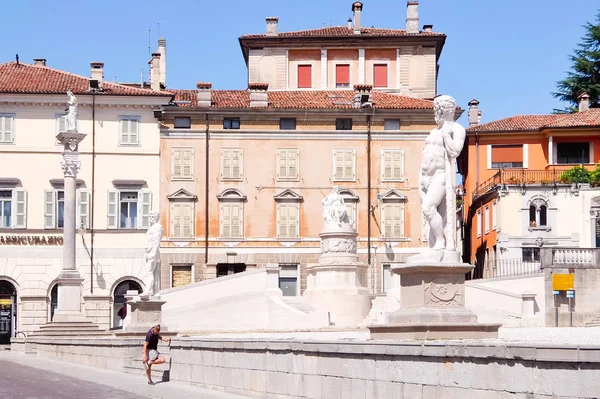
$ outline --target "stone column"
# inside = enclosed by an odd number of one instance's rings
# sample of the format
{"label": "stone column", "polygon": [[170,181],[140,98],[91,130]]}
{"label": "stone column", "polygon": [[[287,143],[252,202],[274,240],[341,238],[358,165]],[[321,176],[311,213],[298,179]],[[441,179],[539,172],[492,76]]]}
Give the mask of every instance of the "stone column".
{"label": "stone column", "polygon": [[80,165],[78,147],[79,143],[85,138],[85,134],[74,132],[64,132],[59,134],[57,138],[63,146],[61,166],[64,174],[64,195],[63,260],[62,269],[58,279],[58,307],[53,319],[54,322],[85,322],[85,316],[81,308],[82,297],[81,288],[82,279],[76,267],[76,180]]}

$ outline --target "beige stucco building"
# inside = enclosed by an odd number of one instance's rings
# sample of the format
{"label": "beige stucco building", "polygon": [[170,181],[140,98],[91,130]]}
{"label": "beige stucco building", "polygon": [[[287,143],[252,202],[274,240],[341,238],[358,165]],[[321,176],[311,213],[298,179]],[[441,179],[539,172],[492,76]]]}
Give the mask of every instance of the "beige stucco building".
{"label": "beige stucco building", "polygon": [[153,110],[169,102],[172,96],[168,93],[130,87],[103,81],[103,63],[91,63],[91,79],[47,67],[46,60],[38,59],[32,65],[18,61],[0,64],[0,286],[0,299],[7,317],[2,326],[3,338],[18,331],[32,332],[40,325],[50,321],[57,301],[55,280],[62,268],[62,229],[64,222],[63,174],[60,163],[62,147],[54,137],[65,127],[66,90],[72,90],[79,101],[78,130],[88,135],[80,145],[81,163],[77,186],[77,225],[79,232],[77,247],[78,269],[84,279],[82,286],[82,298],[87,317],[105,329],[118,325],[120,320],[116,315],[122,304],[124,289],[142,287],[142,256],[148,212],[158,208],[160,134]]}
{"label": "beige stucco building", "polygon": [[278,18],[267,18],[267,33],[242,36],[239,40],[248,67],[249,85],[247,90],[213,90],[211,83],[198,83],[197,90],[175,90],[175,103],[163,108],[161,123],[161,212],[165,233],[162,251],[163,287],[172,287],[271,264],[281,265],[280,285],[285,295],[300,295],[306,287],[305,265],[316,262],[320,252],[320,233],[323,226],[321,201],[337,184],[341,189],[359,234],[359,255],[369,266],[368,284],[373,294],[384,292],[390,283],[390,267],[424,245],[423,223],[417,191],[418,167],[425,138],[434,124],[432,99],[436,94],[437,64],[446,36],[431,31],[431,25],[418,30],[417,2],[408,2],[407,30],[366,28],[359,26],[363,5],[357,1],[353,6],[354,22],[346,26],[294,32],[278,32]]}

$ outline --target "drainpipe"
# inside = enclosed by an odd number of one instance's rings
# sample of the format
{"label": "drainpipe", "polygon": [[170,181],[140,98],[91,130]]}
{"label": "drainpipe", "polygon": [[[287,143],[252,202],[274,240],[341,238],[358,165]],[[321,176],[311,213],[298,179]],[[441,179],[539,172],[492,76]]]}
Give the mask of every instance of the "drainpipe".
{"label": "drainpipe", "polygon": [[205,236],[205,265],[208,265],[208,256],[209,234],[209,130],[210,126],[208,112],[205,115],[205,175]]}
{"label": "drainpipe", "polygon": [[94,215],[95,193],[95,157],[96,159],[95,150],[95,108],[96,104],[95,100],[95,96],[96,92],[92,91],[92,173],[91,192],[90,213],[91,211],[90,220],[90,263],[90,294],[93,294],[94,280],[94,239],[95,235],[94,226]]}
{"label": "drainpipe", "polygon": [[367,115],[367,204],[368,210],[367,231],[368,229],[367,242],[368,255],[367,262],[370,267],[371,265],[371,115]]}

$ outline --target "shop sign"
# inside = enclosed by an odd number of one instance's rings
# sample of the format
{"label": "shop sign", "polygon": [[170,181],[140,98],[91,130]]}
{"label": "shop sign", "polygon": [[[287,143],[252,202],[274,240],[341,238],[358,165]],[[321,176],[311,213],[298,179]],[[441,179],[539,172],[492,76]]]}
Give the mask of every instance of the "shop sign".
{"label": "shop sign", "polygon": [[32,246],[62,246],[64,242],[62,236],[26,236],[4,235],[0,235],[0,245],[9,245]]}

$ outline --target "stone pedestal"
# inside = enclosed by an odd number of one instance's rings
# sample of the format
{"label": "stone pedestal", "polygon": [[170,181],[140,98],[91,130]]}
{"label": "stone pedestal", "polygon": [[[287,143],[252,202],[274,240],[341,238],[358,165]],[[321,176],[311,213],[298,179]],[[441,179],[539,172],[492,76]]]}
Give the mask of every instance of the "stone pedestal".
{"label": "stone pedestal", "polygon": [[477,316],[472,312],[464,307],[464,290],[465,274],[473,269],[472,265],[461,263],[436,263],[413,261],[415,262],[399,265],[393,268],[393,272],[401,275],[401,309],[393,313],[386,315],[384,325],[369,326],[372,339],[445,339],[478,338],[496,338],[500,324],[482,324],[477,322]]}
{"label": "stone pedestal", "polygon": [[309,265],[306,269],[308,273],[307,280],[307,288],[303,295],[317,312],[327,312],[330,316],[330,323],[342,327],[357,327],[362,320],[367,316],[371,306],[371,299],[366,284],[366,274],[368,266],[360,262],[356,252],[356,233],[350,225],[344,225],[338,228],[327,228],[320,234],[321,240],[321,255],[317,264]]}
{"label": "stone pedestal", "polygon": [[82,290],[81,285],[83,281],[78,272],[75,274],[66,272],[68,273],[61,273],[57,281],[58,287],[58,306],[52,321],[55,323],[70,323],[85,322],[86,320],[85,314],[82,311]]}
{"label": "stone pedestal", "polygon": [[162,315],[162,305],[166,302],[156,298],[152,297],[148,299],[138,296],[126,296],[128,313],[126,318],[127,322],[124,324],[122,332],[118,333],[118,335],[133,335],[146,334],[149,329],[158,324],[161,324],[161,330],[161,334],[167,331],[167,326],[162,325],[161,323]]}

